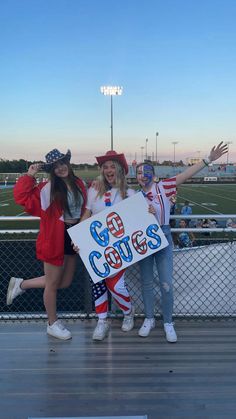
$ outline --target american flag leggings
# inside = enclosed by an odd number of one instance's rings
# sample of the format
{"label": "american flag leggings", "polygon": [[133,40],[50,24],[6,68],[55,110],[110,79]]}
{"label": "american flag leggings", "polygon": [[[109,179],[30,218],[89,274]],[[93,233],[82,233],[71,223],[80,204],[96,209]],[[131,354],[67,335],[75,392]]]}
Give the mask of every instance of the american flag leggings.
{"label": "american flag leggings", "polygon": [[125,269],[119,272],[111,277],[102,280],[95,284],[91,280],[92,288],[92,295],[95,306],[96,313],[101,320],[107,317],[108,309],[108,292],[109,290],[114,299],[117,305],[122,311],[125,315],[130,313],[131,309],[131,301],[129,293],[126,287],[124,278],[125,274]]}

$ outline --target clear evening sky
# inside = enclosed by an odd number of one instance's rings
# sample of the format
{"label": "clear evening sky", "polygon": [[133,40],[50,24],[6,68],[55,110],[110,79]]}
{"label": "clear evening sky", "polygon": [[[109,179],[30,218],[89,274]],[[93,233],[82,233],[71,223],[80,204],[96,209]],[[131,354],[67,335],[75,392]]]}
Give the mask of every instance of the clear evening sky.
{"label": "clear evening sky", "polygon": [[123,85],[123,96],[114,97],[114,150],[125,153],[129,162],[136,157],[139,161],[147,139],[148,155],[155,154],[156,131],[158,132],[157,153],[159,160],[173,159],[173,141],[177,141],[176,150],[176,160],[207,155],[210,148],[220,140],[231,141],[229,161],[236,161],[235,117],[236,113],[236,0],[31,0],[0,0],[0,42],[1,46],[0,83],[0,158],[5,159],[25,158],[29,160],[41,160],[52,147],[64,152],[70,147],[73,157],[71,161],[95,163],[94,156],[103,154],[110,149],[110,98],[100,94],[100,85]]}

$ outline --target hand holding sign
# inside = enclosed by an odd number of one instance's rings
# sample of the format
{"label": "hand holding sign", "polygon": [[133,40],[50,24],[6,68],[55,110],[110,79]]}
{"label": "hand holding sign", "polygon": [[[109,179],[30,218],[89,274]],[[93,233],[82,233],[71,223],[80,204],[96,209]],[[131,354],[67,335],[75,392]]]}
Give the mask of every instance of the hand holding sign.
{"label": "hand holding sign", "polygon": [[76,225],[67,230],[73,242],[80,250],[80,255],[92,279],[95,283],[116,273],[143,258],[169,245],[155,217],[148,212],[148,207],[142,193],[138,193],[103,211]]}

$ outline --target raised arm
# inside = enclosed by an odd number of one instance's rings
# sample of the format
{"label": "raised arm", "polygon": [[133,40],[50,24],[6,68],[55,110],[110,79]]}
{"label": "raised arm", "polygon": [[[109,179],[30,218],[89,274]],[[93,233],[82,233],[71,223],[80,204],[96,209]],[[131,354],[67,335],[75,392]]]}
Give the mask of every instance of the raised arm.
{"label": "raised arm", "polygon": [[228,146],[227,144],[223,144],[223,142],[221,142],[216,146],[214,146],[211,150],[208,158],[201,161],[190,167],[183,172],[177,175],[176,178],[176,186],[180,185],[181,184],[205,167],[205,166],[218,159],[224,154],[228,152]]}
{"label": "raised arm", "polygon": [[25,211],[34,216],[40,216],[41,212],[40,194],[40,190],[36,182],[35,175],[40,169],[41,165],[36,163],[31,165],[30,166],[26,175],[20,177],[13,190],[15,202],[19,205],[21,205],[24,207]]}

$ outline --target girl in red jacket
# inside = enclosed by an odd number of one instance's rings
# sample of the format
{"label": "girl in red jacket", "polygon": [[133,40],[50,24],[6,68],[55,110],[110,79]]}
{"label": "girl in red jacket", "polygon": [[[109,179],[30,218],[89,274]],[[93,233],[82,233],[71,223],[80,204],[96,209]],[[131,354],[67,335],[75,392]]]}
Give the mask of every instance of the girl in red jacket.
{"label": "girl in red jacket", "polygon": [[[7,305],[11,304],[15,298],[26,290],[32,288],[44,288],[44,303],[48,318],[47,333],[50,335],[60,339],[66,340],[71,338],[71,334],[57,317],[56,309],[57,291],[60,288],[65,288],[71,285],[76,265],[76,254],[71,245],[71,241],[66,229],[79,222],[85,208],[87,197],[86,188],[84,182],[75,176],[70,164],[71,153],[69,149],[65,155],[58,150],[54,149],[46,155],[46,163],[44,169],[41,164],[33,164],[28,168],[28,173],[20,178],[14,188],[14,197],[17,204],[24,206],[25,211],[31,215],[40,217],[40,229],[36,244],[37,259],[44,261],[44,275],[40,277],[27,280],[20,278],[11,278],[8,288],[7,297]],[[49,181],[37,184],[35,177],[36,173],[43,169],[49,173]]]}

